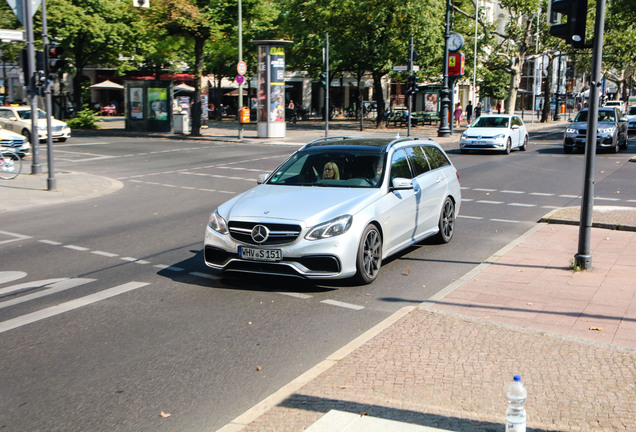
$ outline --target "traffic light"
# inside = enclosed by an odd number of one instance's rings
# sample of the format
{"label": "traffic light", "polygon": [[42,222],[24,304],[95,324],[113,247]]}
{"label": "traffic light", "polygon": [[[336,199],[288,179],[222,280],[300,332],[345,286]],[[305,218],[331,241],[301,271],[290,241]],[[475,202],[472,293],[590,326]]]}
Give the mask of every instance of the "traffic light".
{"label": "traffic light", "polygon": [[406,94],[408,95],[412,95],[416,93],[416,87],[417,85],[416,80],[416,76],[412,74],[408,76],[407,83],[407,89]]}
{"label": "traffic light", "polygon": [[[587,6],[588,0],[551,0],[548,12],[548,20],[551,25],[549,32],[553,36],[564,39],[575,48],[581,48],[585,47],[585,38],[587,15]],[[568,16],[566,22],[561,24],[560,14]]]}
{"label": "traffic light", "polygon": [[60,57],[64,51],[62,47],[55,43],[50,43],[45,46],[46,61],[45,65],[46,65],[45,73],[50,80],[54,74],[55,76],[67,63]]}

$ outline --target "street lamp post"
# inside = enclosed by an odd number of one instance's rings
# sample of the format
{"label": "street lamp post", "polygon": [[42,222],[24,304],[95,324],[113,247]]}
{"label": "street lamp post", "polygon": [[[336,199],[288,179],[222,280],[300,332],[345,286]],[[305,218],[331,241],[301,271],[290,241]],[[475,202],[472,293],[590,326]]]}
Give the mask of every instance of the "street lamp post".
{"label": "street lamp post", "polygon": [[443,71],[443,86],[441,92],[442,99],[441,100],[441,105],[440,126],[438,130],[438,137],[443,137],[450,136],[451,132],[448,121],[449,121],[448,117],[450,109],[450,102],[449,95],[450,97],[448,70],[448,61],[449,49],[448,45],[450,21],[450,0],[446,0],[445,31],[444,37],[445,41],[444,46]]}

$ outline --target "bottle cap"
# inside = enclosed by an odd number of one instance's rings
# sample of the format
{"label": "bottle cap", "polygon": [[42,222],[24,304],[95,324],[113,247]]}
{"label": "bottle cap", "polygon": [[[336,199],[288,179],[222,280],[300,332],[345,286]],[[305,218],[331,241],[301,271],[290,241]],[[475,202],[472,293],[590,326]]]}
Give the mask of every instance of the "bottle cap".
{"label": "bottle cap", "polygon": [[521,381],[521,377],[518,375],[514,375],[513,379],[515,382],[519,382]]}

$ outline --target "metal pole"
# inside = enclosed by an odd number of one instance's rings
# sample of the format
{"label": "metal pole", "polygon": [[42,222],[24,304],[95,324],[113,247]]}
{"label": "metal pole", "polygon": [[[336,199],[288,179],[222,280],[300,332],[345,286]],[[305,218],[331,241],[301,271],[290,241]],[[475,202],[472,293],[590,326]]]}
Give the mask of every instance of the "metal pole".
{"label": "metal pole", "polygon": [[441,105],[440,126],[438,130],[438,137],[445,137],[451,135],[451,131],[449,128],[448,119],[450,107],[449,106],[450,103],[449,96],[450,91],[448,85],[448,61],[449,49],[448,45],[450,21],[450,0],[446,0],[445,31],[444,37],[445,41],[444,47],[443,70],[443,85],[441,93],[442,96]]}
{"label": "metal pole", "polygon": [[537,68],[538,60],[539,52],[538,54],[539,48],[539,17],[541,14],[541,7],[539,6],[537,15],[536,41],[535,58],[533,64],[534,64],[533,71],[533,90],[531,123],[534,123],[534,120],[536,108],[536,98],[537,76]]}
{"label": "metal pole", "polygon": [[[408,98],[408,106],[407,129],[407,136],[410,137],[411,135],[411,125],[412,111],[413,93],[409,93]],[[414,49],[414,45],[413,36],[412,34],[410,39],[409,56],[409,76],[413,75]]]}
{"label": "metal pole", "polygon": [[590,97],[586,140],[585,165],[585,174],[580,216],[578,251],[574,256],[577,264],[581,269],[591,269],[592,257],[590,250],[590,243],[594,198],[594,178],[598,116],[598,110],[599,100],[598,89],[601,85],[601,71],[605,14],[606,0],[598,0],[596,9],[595,32],[594,37],[590,89]]}
{"label": "metal pole", "polygon": [[[242,0],[238,0],[238,61],[241,62],[243,61],[242,45]],[[243,106],[243,84],[241,83],[238,90],[238,115],[239,119],[238,134],[238,139],[243,139],[243,124],[241,121],[241,110]]]}
{"label": "metal pole", "polygon": [[40,163],[39,154],[38,115],[38,108],[35,81],[35,53],[33,33],[32,6],[32,1],[23,1],[23,8],[24,14],[23,19],[25,28],[27,48],[29,75],[29,82],[24,84],[28,87],[29,92],[31,111],[31,134],[32,162],[32,174],[42,174],[42,168]]}
{"label": "metal pole", "polygon": [[479,9],[479,0],[475,0],[475,22],[474,45],[474,63],[473,70],[472,101],[475,107],[477,103],[476,92],[476,79],[477,57],[477,41]]}
{"label": "metal pole", "polygon": [[325,137],[328,137],[330,108],[329,95],[330,80],[329,73],[329,34],[330,33],[326,32],[325,49],[325,57],[324,55],[325,63],[325,124]]}
{"label": "metal pole", "polygon": [[[44,88],[47,128],[47,162],[48,166],[47,191],[53,191],[57,189],[54,168],[53,140],[52,139],[52,123],[51,119],[52,113],[52,103],[51,88],[52,84],[48,75],[45,77]],[[42,0],[42,8],[41,12],[42,18],[43,45],[45,50],[44,57],[48,63],[48,53],[46,50],[48,42],[48,33],[46,7],[46,0]],[[44,69],[48,71],[48,66]]]}
{"label": "metal pole", "polygon": [[561,64],[562,52],[559,52],[558,58],[557,77],[557,83],[555,95],[555,112],[553,118],[554,121],[558,121],[560,118],[560,113],[559,100],[561,81]]}

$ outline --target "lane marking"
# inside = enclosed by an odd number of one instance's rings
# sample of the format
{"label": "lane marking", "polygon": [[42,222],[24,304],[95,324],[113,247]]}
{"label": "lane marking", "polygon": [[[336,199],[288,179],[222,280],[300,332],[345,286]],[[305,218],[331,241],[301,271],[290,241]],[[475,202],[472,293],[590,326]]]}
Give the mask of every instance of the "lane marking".
{"label": "lane marking", "polygon": [[33,288],[39,288],[55,283],[67,280],[69,278],[56,278],[52,279],[47,279],[43,280],[26,282],[21,284],[11,286],[0,289],[0,296],[15,292]]}
{"label": "lane marking", "polygon": [[481,220],[485,219],[483,217],[471,216],[461,214],[457,216],[460,218],[471,219],[477,220]]}
{"label": "lane marking", "polygon": [[43,239],[38,241],[44,244],[52,245],[57,246],[62,245],[62,243],[60,242],[49,240]]}
{"label": "lane marking", "polygon": [[0,241],[0,244],[4,244],[22,240],[32,238],[29,236],[27,236],[15,233],[8,232],[4,231],[0,231],[0,235],[1,234],[9,236],[14,237],[16,238]]}
{"label": "lane marking", "polygon": [[353,304],[338,301],[334,300],[327,299],[320,302],[322,303],[334,306],[346,308],[354,310],[361,310],[365,308],[364,306],[361,306]]}
{"label": "lane marking", "polygon": [[167,270],[176,272],[180,272],[186,270],[183,268],[169,265],[159,264],[157,265],[152,266],[154,267],[163,270]]}
{"label": "lane marking", "polygon": [[118,256],[118,254],[102,251],[97,250],[95,251],[91,251],[91,253],[96,255],[113,258]]}
{"label": "lane marking", "polygon": [[501,193],[514,194],[524,194],[526,193],[522,191],[510,190],[502,190]]}
{"label": "lane marking", "polygon": [[511,206],[524,207],[535,207],[538,205],[534,204],[516,203],[508,203],[507,205]]}
{"label": "lane marking", "polygon": [[492,204],[496,205],[503,204],[503,202],[499,201],[481,200],[475,201],[478,203],[488,204]]}
{"label": "lane marking", "polygon": [[300,293],[292,292],[285,292],[275,291],[274,293],[292,297],[302,299],[308,299],[313,297],[310,295]]}
{"label": "lane marking", "polygon": [[0,323],[0,333],[2,333],[17,328],[79,308],[146,286],[150,283],[133,281],[108,289],[54,306],[31,313],[12,319]]}
{"label": "lane marking", "polygon": [[514,220],[500,219],[496,219],[492,218],[494,219],[490,219],[490,221],[498,222],[511,223],[520,223],[520,221]]}
{"label": "lane marking", "polygon": [[48,285],[49,288],[42,291],[22,296],[11,300],[5,301],[0,303],[0,309],[4,308],[25,302],[49,295],[66,290],[89,283],[95,281],[95,279],[76,278],[74,279],[65,280],[52,284]]}
{"label": "lane marking", "polygon": [[90,250],[89,249],[85,247],[73,245],[64,245],[65,248],[77,251],[81,251],[81,252]]}
{"label": "lane marking", "polygon": [[19,271],[4,271],[0,272],[0,284],[2,284],[23,278],[28,275],[27,274],[27,273]]}

